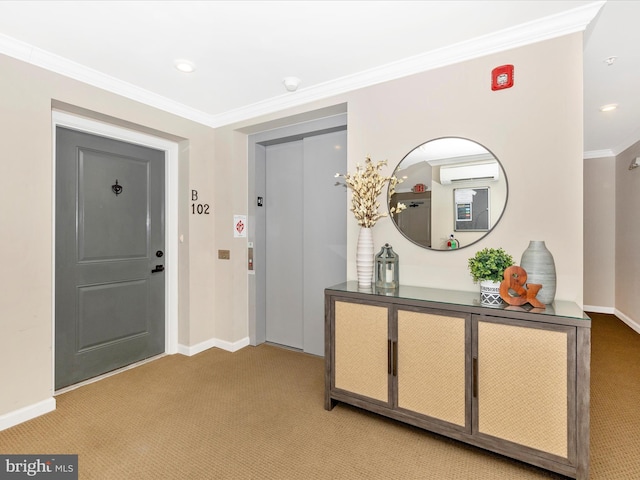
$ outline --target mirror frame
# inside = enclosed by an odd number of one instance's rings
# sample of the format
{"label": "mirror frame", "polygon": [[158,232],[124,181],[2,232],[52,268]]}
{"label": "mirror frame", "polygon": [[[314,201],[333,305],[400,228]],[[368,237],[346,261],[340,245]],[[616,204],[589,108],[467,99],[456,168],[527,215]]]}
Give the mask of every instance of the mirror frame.
{"label": "mirror frame", "polygon": [[[473,143],[481,147],[489,153],[497,162],[505,181],[505,192],[504,203],[497,219],[493,222],[488,230],[480,233],[484,233],[472,242],[465,244],[455,249],[442,249],[429,247],[418,242],[408,236],[399,226],[394,215],[390,213],[391,201],[390,188],[387,192],[387,206],[388,214],[392,221],[395,227],[401,235],[412,243],[427,250],[438,252],[442,252],[453,251],[466,248],[471,246],[483,239],[492,232],[502,219],[507,208],[509,196],[509,184],[507,175],[503,164],[493,152],[482,144],[476,141],[465,137],[449,136],[444,136],[431,139],[418,145],[405,154],[393,171],[392,175],[400,179],[398,175],[398,170],[401,166],[403,162],[409,155],[422,146],[435,141],[446,139],[456,139],[465,140]],[[455,227],[452,225],[452,233]],[[432,191],[431,187],[428,191]]]}

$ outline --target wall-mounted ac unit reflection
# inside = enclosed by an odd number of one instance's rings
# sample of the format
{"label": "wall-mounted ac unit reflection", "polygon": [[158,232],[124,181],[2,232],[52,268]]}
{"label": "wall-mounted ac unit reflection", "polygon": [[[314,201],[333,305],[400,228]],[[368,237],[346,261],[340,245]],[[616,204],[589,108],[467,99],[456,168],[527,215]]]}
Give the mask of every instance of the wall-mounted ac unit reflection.
{"label": "wall-mounted ac unit reflection", "polygon": [[500,169],[497,162],[491,162],[491,163],[467,165],[449,166],[442,166],[440,169],[440,182],[444,185],[450,184],[454,182],[458,182],[474,180],[480,180],[497,181],[499,178],[499,173]]}

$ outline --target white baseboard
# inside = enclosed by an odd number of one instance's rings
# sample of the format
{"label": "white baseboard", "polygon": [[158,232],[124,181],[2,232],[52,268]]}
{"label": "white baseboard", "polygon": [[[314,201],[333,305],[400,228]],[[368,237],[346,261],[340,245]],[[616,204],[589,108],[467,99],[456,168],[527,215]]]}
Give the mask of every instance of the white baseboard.
{"label": "white baseboard", "polygon": [[[0,416],[0,431],[4,430],[47,413],[56,410],[56,399],[52,397],[48,399],[19,409]],[[216,347],[231,352],[237,351],[251,344],[248,336],[244,338],[235,342],[230,342],[214,338],[200,343],[193,346],[178,345],[178,353],[188,356],[192,356],[210,348]]]}
{"label": "white baseboard", "polygon": [[178,346],[178,353],[188,356],[192,356],[197,354],[208,349],[216,346],[216,340],[217,339],[213,338],[208,340],[192,346],[188,346],[180,344]]}
{"label": "white baseboard", "polygon": [[213,338],[192,346],[178,345],[178,353],[188,356],[192,356],[197,354],[210,348],[216,347],[230,352],[234,352],[249,345],[249,337],[247,337],[235,342],[229,342],[219,339]]}
{"label": "white baseboard", "polygon": [[52,397],[48,399],[19,409],[0,416],[0,431],[4,430],[52,411],[56,409],[56,400]]}
{"label": "white baseboard", "polygon": [[629,317],[617,309],[616,308],[614,314],[619,318],[631,328],[638,333],[640,333],[640,324]]}
{"label": "white baseboard", "polygon": [[620,319],[631,328],[638,333],[640,333],[640,323],[635,321],[627,315],[615,308],[611,307],[604,307],[596,306],[584,305],[583,310],[586,312],[590,312],[608,314],[612,314]]}
{"label": "white baseboard", "polygon": [[612,307],[593,306],[589,305],[584,305],[582,309],[586,312],[590,312],[608,314],[615,314],[615,309]]}
{"label": "white baseboard", "polygon": [[228,342],[220,340],[217,341],[216,344],[217,347],[225,350],[230,352],[234,352],[239,350],[249,345],[250,341],[249,337],[246,337],[236,342]]}

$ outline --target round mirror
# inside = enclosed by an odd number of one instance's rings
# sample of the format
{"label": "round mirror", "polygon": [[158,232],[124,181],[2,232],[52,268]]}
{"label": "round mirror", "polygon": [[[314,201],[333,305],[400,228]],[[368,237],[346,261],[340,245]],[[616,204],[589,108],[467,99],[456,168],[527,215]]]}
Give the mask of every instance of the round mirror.
{"label": "round mirror", "polygon": [[466,247],[478,241],[489,233],[499,221],[507,204],[508,184],[504,170],[496,157],[485,147],[471,140],[455,137],[446,137],[429,141],[410,151],[400,162],[394,172],[396,178],[401,179],[389,201],[389,209],[403,202],[407,208],[399,214],[391,215],[395,225],[406,238],[420,246],[434,250],[449,250]]}

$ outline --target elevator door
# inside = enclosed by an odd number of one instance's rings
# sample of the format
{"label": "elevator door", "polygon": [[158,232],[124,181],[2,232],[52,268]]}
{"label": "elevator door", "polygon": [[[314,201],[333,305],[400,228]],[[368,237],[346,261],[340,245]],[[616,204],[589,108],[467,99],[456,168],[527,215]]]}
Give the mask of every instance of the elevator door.
{"label": "elevator door", "polygon": [[346,172],[346,131],[341,131],[306,137],[301,140],[268,146],[266,150],[265,186],[266,296],[266,340],[317,355],[324,355],[324,288],[346,280],[346,217],[347,207],[345,186],[336,186],[335,172]]}

